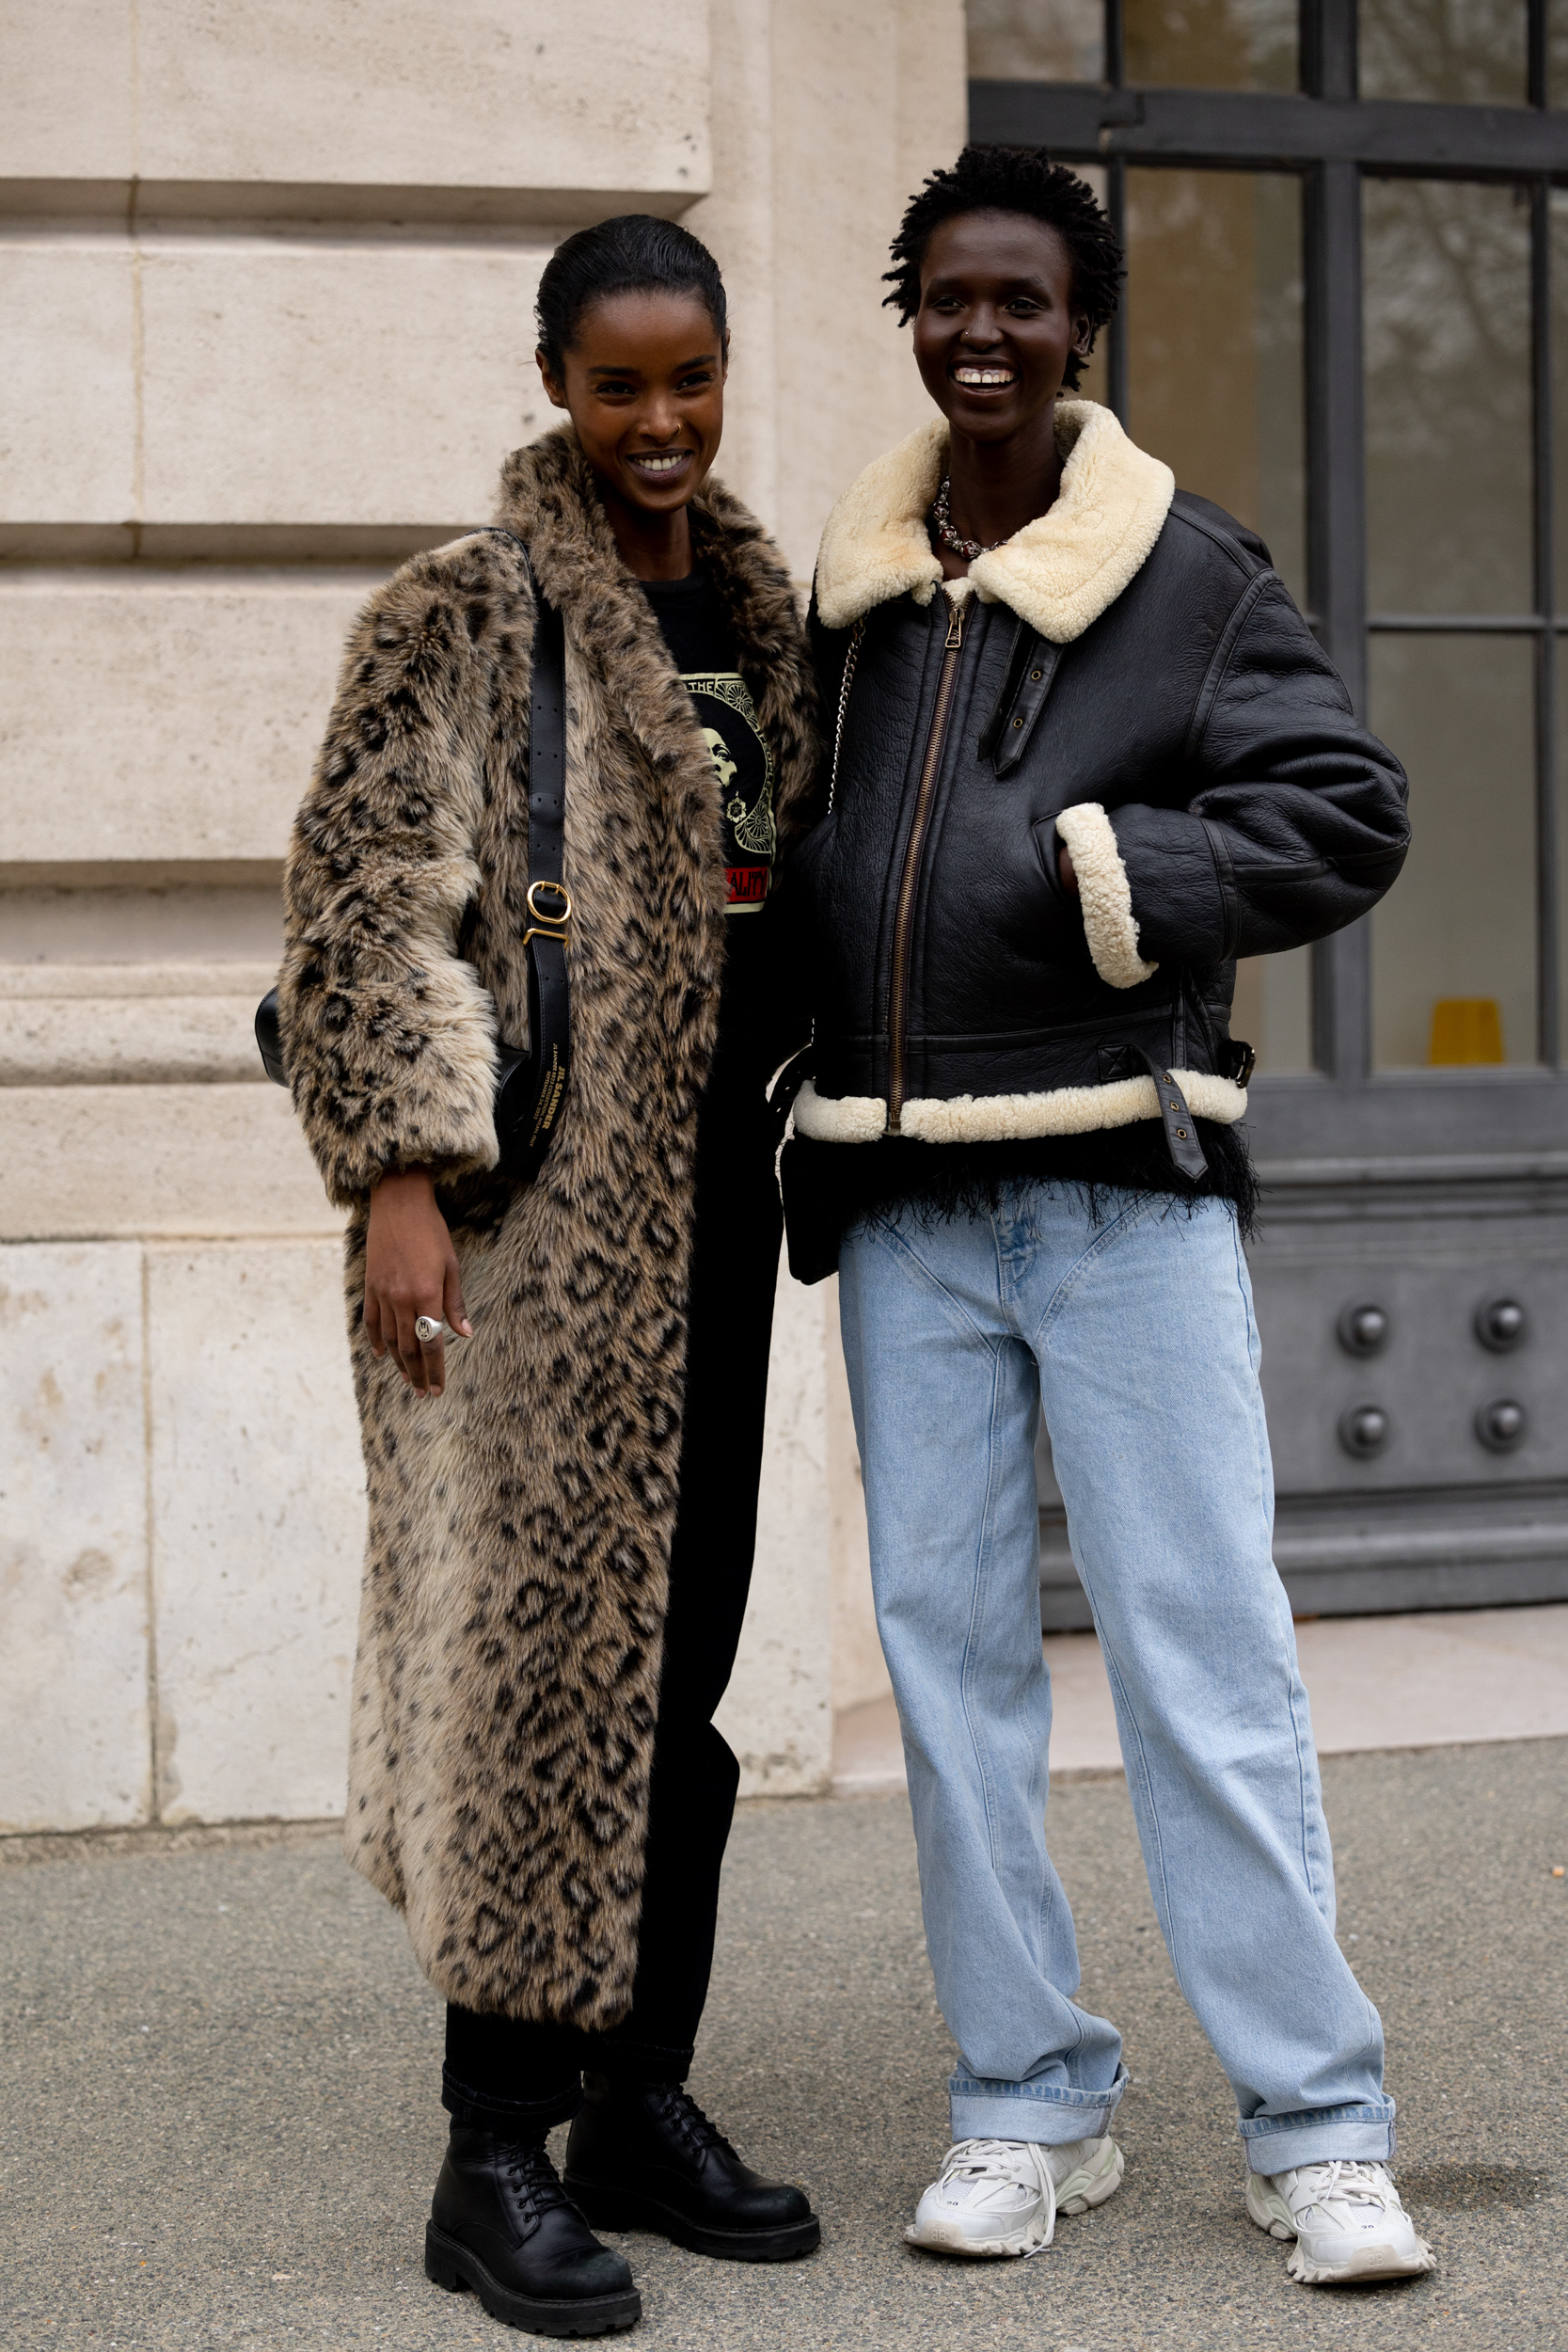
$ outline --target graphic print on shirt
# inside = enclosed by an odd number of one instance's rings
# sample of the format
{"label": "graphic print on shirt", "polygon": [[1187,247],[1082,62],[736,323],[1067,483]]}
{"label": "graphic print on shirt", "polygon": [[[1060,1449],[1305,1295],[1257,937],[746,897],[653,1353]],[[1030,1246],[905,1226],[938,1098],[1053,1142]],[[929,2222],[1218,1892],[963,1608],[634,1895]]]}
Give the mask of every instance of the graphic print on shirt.
{"label": "graphic print on shirt", "polygon": [[683,673],[681,682],[692,698],[694,710],[713,764],[720,795],[723,850],[728,884],[728,914],[758,911],[768,897],[776,845],[773,759],[746,683],[736,672]]}

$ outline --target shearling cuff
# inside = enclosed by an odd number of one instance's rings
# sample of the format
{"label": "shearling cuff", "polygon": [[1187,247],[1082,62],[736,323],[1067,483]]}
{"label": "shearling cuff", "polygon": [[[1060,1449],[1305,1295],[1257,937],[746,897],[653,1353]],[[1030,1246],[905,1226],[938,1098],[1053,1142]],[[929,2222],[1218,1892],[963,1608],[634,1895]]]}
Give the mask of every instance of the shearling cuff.
{"label": "shearling cuff", "polygon": [[1130,884],[1110,821],[1101,804],[1090,803],[1075,805],[1057,814],[1055,831],[1070,853],[1076,875],[1086,939],[1097,972],[1107,985],[1120,989],[1132,988],[1151,977],[1159,966],[1143,959],[1138,952],[1139,926],[1132,913]]}

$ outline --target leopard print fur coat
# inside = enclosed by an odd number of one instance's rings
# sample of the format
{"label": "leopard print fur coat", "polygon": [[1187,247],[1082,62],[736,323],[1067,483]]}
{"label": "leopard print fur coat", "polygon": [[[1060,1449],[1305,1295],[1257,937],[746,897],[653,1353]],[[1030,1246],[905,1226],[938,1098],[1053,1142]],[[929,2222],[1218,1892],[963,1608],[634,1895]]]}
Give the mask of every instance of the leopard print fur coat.
{"label": "leopard print fur coat", "polygon": [[[570,427],[514,453],[503,469],[499,522],[527,545],[540,587],[564,616],[567,669],[566,874],[574,895],[571,1092],[541,1174],[525,1189],[499,1179],[491,1104],[497,1039],[527,1040],[527,769],[533,602],[527,566],[511,540],[481,532],[410,561],[372,598],[350,636],[327,736],[288,857],[281,1015],[295,1104],[332,1200],[349,1208],[346,1298],[368,1482],[369,1527],[353,1710],[348,1850],[356,1865],[404,1913],[418,1960],[443,1995],[468,2008],[604,2028],[626,2012],[635,1963],[651,1756],[680,1442],[696,1113],[714,1046],[727,898],[713,764],[646,599],[623,563]],[[742,671],[774,750],[781,851],[801,825],[817,770],[814,688],[796,601],[780,555],[739,502],[712,482],[690,511],[694,544],[729,613]],[[432,1165],[459,1259],[473,1338],[449,1343],[445,1394],[417,1401],[390,1359],[373,1359],[360,1326],[368,1193],[384,1171]]]}

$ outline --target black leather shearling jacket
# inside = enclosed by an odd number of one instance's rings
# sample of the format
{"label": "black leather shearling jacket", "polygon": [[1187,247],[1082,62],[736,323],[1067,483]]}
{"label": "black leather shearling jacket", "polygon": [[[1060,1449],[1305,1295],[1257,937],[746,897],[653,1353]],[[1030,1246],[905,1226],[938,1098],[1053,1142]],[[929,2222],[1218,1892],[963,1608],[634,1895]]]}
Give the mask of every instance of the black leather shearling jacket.
{"label": "black leather shearling jacket", "polygon": [[[1173,491],[1169,470],[1132,447],[1108,411],[1078,402],[1059,408],[1058,433],[1069,456],[1057,506],[971,570],[984,595],[956,605],[939,589],[924,520],[944,446],[940,421],[879,462],[836,508],[824,539],[812,619],[826,714],[842,713],[832,806],[792,862],[813,932],[816,1067],[796,1107],[797,1130],[819,1141],[870,1141],[889,1133],[945,1144],[1081,1134],[1162,1116],[1175,1165],[1202,1175],[1193,1120],[1240,1120],[1250,1057],[1227,1031],[1236,959],[1313,941],[1365,914],[1397,877],[1406,850],[1405,777],[1397,760],[1365,729],[1255,535],[1206,501]],[[1059,882],[1058,844],[1071,850],[1080,895]]]}

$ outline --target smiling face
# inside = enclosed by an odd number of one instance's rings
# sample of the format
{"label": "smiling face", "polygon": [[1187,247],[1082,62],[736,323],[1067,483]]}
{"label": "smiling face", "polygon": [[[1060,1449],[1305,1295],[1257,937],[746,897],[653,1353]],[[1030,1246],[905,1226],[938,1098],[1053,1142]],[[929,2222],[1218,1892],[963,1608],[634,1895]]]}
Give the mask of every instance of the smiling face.
{"label": "smiling face", "polygon": [[1070,253],[1057,230],[1024,215],[981,210],[942,222],[931,234],[922,263],[920,306],[913,323],[914,352],[926,388],[955,429],[978,442],[1004,440],[1052,411],[1071,357],[1087,358],[1091,342],[1088,315],[1074,304]]}
{"label": "smiling face", "polygon": [[712,466],[721,437],[726,354],[706,305],[694,292],[627,292],[604,296],[582,311],[559,375],[537,355],[548,396],[555,405],[567,409],[608,501],[619,501],[650,520],[673,515],[689,503]]}

